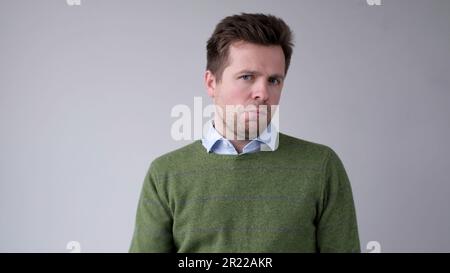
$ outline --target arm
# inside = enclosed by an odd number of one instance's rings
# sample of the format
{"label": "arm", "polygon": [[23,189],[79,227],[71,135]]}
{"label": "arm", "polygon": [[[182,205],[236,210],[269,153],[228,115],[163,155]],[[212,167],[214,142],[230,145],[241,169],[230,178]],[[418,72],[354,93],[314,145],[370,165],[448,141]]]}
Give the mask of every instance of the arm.
{"label": "arm", "polygon": [[129,252],[174,252],[174,248],[172,232],[172,225],[173,219],[167,201],[161,193],[157,179],[155,167],[153,162],[144,180],[139,200],[136,216],[135,228]]}
{"label": "arm", "polygon": [[353,200],[351,186],[342,162],[334,151],[330,149],[324,164],[324,183],[322,186],[322,197],[320,201],[318,212],[316,237],[317,241],[317,247],[319,252],[360,252],[360,245],[355,208]]}

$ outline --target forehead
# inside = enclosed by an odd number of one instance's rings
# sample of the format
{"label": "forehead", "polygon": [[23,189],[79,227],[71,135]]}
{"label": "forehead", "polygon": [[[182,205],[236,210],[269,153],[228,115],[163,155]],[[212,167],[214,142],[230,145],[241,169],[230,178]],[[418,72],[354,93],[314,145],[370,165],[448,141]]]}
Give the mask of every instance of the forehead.
{"label": "forehead", "polygon": [[229,46],[228,61],[228,67],[225,69],[232,73],[241,70],[249,70],[258,71],[265,74],[275,74],[284,75],[285,65],[284,53],[280,45],[272,45],[268,46],[255,44],[246,42],[235,42]]}

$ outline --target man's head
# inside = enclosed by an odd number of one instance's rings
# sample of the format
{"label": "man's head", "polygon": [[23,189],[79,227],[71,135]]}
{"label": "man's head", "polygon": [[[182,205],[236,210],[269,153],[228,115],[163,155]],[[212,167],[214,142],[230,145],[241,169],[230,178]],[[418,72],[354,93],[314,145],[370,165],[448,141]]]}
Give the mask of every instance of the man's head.
{"label": "man's head", "polygon": [[[271,116],[270,109],[272,105],[278,105],[285,77],[289,67],[293,44],[291,30],[282,20],[271,15],[255,14],[244,14],[226,17],[217,25],[207,44],[207,70],[205,74],[205,82],[209,96],[213,98],[215,104],[220,111],[216,111],[215,122],[223,122],[228,131],[235,132],[234,136],[239,133],[236,124],[246,124],[244,134],[248,135],[248,128],[257,124],[261,126],[260,118],[270,122]],[[233,117],[235,124],[226,123],[226,105],[239,105],[245,107],[245,111],[238,113]],[[261,111],[257,112],[249,106],[255,106]],[[265,116],[265,109],[269,110]],[[260,133],[264,128],[259,128]]]}

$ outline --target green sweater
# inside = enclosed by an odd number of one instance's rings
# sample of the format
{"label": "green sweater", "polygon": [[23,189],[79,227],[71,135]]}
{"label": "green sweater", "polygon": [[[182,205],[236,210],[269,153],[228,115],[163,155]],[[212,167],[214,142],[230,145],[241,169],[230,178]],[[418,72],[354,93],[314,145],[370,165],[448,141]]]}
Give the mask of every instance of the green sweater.
{"label": "green sweater", "polygon": [[355,210],[350,183],[343,165],[335,152],[329,147],[279,133],[279,148],[273,152],[263,152],[235,155],[223,155],[207,153],[200,140],[159,157],[153,161],[145,178],[138,205],[135,228],[129,252],[360,252],[360,247]]}

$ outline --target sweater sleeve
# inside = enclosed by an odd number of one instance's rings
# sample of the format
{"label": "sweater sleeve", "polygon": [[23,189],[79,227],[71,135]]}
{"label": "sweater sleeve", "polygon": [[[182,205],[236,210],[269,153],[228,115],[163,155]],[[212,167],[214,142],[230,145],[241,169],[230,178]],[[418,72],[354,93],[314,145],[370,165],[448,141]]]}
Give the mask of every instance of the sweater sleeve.
{"label": "sweater sleeve", "polygon": [[318,213],[316,236],[317,246],[319,252],[360,252],[360,244],[358,232],[356,215],[350,182],[343,165],[336,153],[331,149],[329,149],[328,157],[325,161],[324,168],[325,179],[322,189],[322,197],[320,201]]}
{"label": "sweater sleeve", "polygon": [[154,163],[152,163],[144,180],[138,204],[134,231],[129,252],[174,252],[174,248],[172,232],[172,226],[173,220],[167,201],[161,193],[157,181],[157,177]]}

